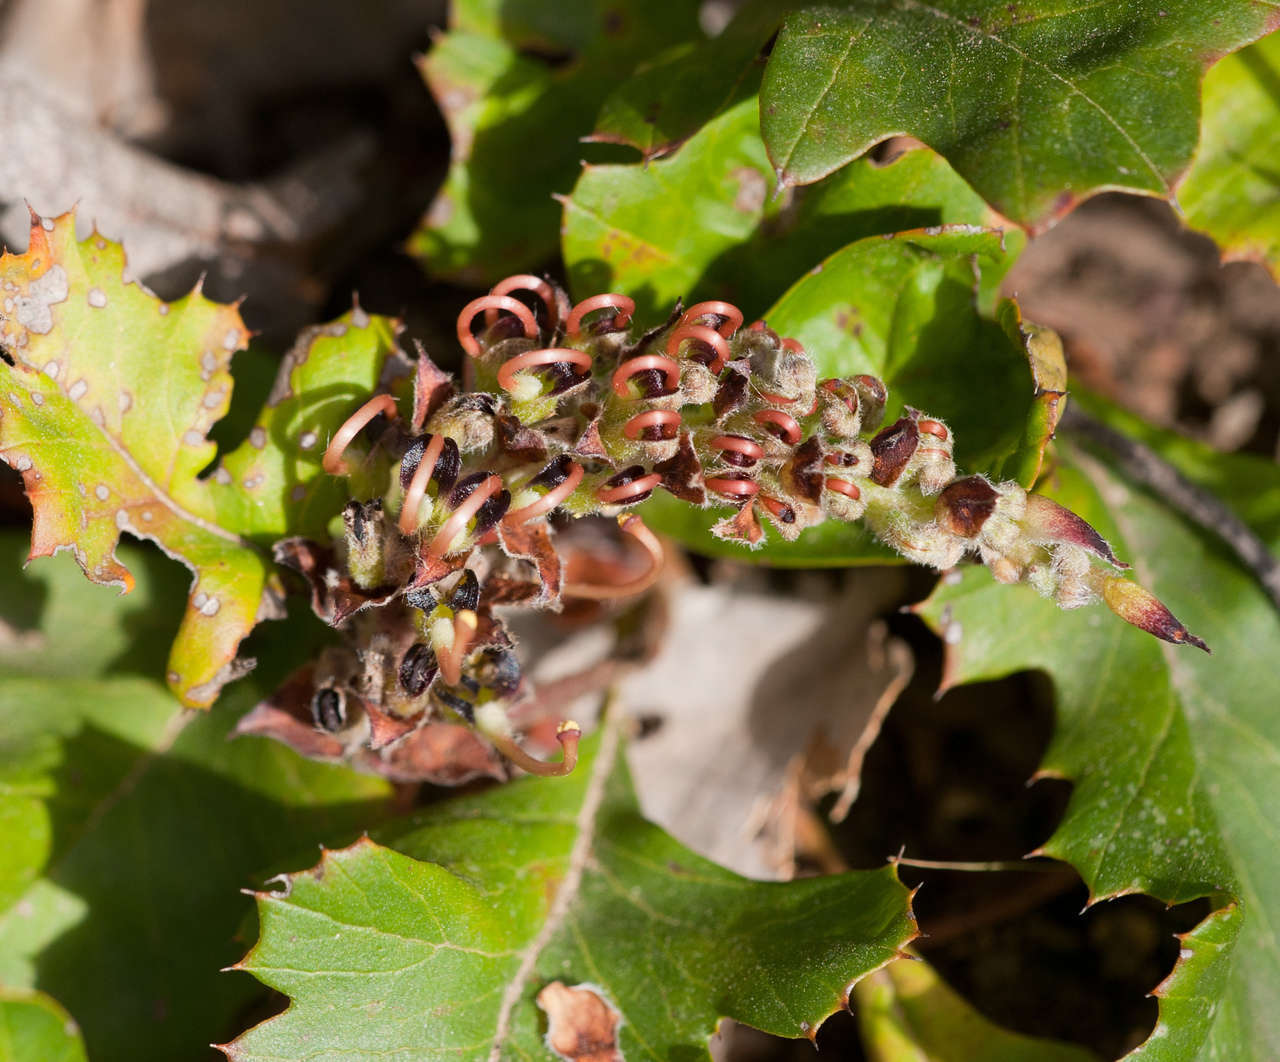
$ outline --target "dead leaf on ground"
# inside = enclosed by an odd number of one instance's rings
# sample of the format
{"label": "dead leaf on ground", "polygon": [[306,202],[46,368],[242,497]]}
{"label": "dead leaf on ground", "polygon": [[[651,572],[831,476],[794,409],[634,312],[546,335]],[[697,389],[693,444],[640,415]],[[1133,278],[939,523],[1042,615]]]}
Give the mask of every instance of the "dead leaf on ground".
{"label": "dead leaf on ground", "polygon": [[[901,597],[903,572],[893,569],[850,572],[841,591],[820,590],[811,594],[767,592],[756,577],[709,586],[685,585],[672,595],[670,627],[661,652],[646,667],[621,683],[621,702],[636,716],[661,718],[659,729],[631,745],[630,757],[644,812],[691,847],[738,872],[758,877],[786,877],[792,873],[796,841],[811,802],[832,791],[842,792],[836,808],[847,807],[856,793],[862,762],[888,709],[912,673],[912,660],[906,645],[890,637],[874,618]],[[705,652],[710,643],[721,651]]]}

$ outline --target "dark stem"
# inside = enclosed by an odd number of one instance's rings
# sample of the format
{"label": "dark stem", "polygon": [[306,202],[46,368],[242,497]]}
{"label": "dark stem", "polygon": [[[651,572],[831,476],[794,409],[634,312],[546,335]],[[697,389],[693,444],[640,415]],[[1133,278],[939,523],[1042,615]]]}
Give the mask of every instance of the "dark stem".
{"label": "dark stem", "polygon": [[998,895],[986,902],[961,913],[938,919],[925,925],[922,937],[913,943],[913,947],[923,951],[939,946],[986,928],[1019,918],[1080,885],[1080,877],[1067,866],[1059,864],[1059,873],[1043,873],[1010,892]]}
{"label": "dark stem", "polygon": [[1280,610],[1280,564],[1264,542],[1217,497],[1187,479],[1171,464],[1144,444],[1127,436],[1072,406],[1068,406],[1059,427],[1106,450],[1125,474],[1159,495],[1161,499],[1197,525],[1217,535],[1236,555],[1262,586],[1275,606]]}

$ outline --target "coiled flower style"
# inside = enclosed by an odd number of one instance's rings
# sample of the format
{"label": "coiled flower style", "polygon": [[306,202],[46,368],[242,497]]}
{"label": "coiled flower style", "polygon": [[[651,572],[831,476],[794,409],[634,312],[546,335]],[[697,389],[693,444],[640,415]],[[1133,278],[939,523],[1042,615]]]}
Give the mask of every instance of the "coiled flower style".
{"label": "coiled flower style", "polygon": [[[494,605],[558,608],[562,597],[602,599],[638,593],[651,584],[661,568],[662,547],[632,508],[661,488],[692,504],[726,510],[714,533],[756,547],[769,527],[788,540],[824,520],[863,521],[877,537],[911,561],[945,570],[974,555],[1002,582],[1026,582],[1067,609],[1101,599],[1124,619],[1168,641],[1205,647],[1158,600],[1117,573],[1125,568],[1098,532],[1074,513],[1013,483],[956,474],[950,429],[940,420],[908,407],[893,423],[882,425],[888,394],[882,380],[866,375],[820,381],[805,349],[723,301],[698,302],[646,332],[632,333],[633,299],[612,292],[571,305],[563,290],[540,277],[510,276],[461,310],[456,333],[465,356],[462,391],[421,352],[412,410],[406,417],[392,394],[373,395],[336,432],[322,459],[326,472],[347,477],[355,498],[345,512],[342,538],[332,547],[293,539],[278,545],[277,557],[309,577],[316,613],[348,634],[348,648],[329,651],[313,668],[310,708],[314,728],[336,739],[329,751],[391,754],[410,735],[441,723],[468,726],[511,762],[539,774],[565,773],[574,762],[579,728],[564,723],[557,733],[565,754],[558,764],[535,760],[517,744],[507,711],[523,694],[520,667]],[[564,584],[550,519],[555,516],[618,515],[620,527],[643,551],[645,571],[623,585]]]}

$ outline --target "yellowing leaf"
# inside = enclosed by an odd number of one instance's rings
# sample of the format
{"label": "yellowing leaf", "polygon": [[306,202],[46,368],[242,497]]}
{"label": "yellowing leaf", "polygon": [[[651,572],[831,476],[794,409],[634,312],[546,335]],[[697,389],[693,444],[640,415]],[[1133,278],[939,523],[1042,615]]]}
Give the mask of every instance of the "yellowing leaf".
{"label": "yellowing leaf", "polygon": [[1275,164],[1280,150],[1280,94],[1275,90],[1280,73],[1280,34],[1273,34],[1218,63],[1205,78],[1201,138],[1194,161],[1178,191],[1178,203],[1189,225],[1210,235],[1220,245],[1226,258],[1258,260],[1280,278],[1280,168]]}
{"label": "yellowing leaf", "polygon": [[986,1062],[1097,1062],[1097,1056],[1082,1047],[1015,1033],[990,1022],[951,989],[924,960],[897,959],[857,983],[853,989],[854,1012],[858,1017],[866,1050],[873,1062],[958,1062],[965,1059],[982,1059]]}
{"label": "yellowing leaf", "polygon": [[123,281],[124,249],[98,235],[77,242],[71,214],[54,220],[34,218],[28,252],[0,259],[4,319],[0,339],[15,363],[4,370],[0,401],[0,457],[21,473],[35,513],[31,555],[36,558],[70,548],[91,580],[131,589],[134,580],[114,554],[122,529],[153,541],[188,565],[196,575],[168,668],[169,685],[190,705],[211,704],[241,640],[255,622],[270,571],[266,556],[214,520],[207,485],[196,477],[216,453],[205,433],[228,408],[232,384],[229,367],[232,354],[245,346],[249,335],[235,307],[214,304],[196,292],[167,305],[137,285]]}
{"label": "yellowing leaf", "polygon": [[[187,706],[208,707],[224,683],[242,670],[234,661],[239,643],[269,608],[275,578],[267,547],[273,539],[321,522],[341,503],[334,491],[308,486],[320,473],[319,456],[334,428],[352,411],[344,399],[374,385],[395,343],[392,325],[356,310],[340,321],[305,335],[284,367],[284,381],[245,445],[209,478],[199,477],[217,453],[206,433],[230,406],[232,357],[250,338],[236,307],[211,302],[197,290],[169,304],[124,277],[124,248],[95,233],[78,242],[71,214],[55,219],[34,218],[28,252],[0,257],[0,341],[6,354],[0,368],[0,458],[21,473],[34,511],[31,557],[71,550],[90,580],[131,590],[134,578],[115,554],[122,530],[152,541],[193,570],[194,578],[167,668],[168,683]],[[343,343],[321,343],[345,335]]]}

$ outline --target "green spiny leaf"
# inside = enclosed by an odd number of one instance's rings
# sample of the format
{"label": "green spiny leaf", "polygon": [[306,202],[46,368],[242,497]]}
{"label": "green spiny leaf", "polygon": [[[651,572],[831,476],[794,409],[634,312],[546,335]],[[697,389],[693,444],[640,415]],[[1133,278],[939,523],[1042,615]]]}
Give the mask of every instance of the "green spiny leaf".
{"label": "green spiny leaf", "polygon": [[[1043,851],[1076,865],[1096,899],[1143,891],[1170,902],[1214,895],[1220,909],[1184,940],[1183,960],[1161,990],[1161,1020],[1156,1032],[1132,1057],[1164,1061],[1195,1058],[1270,1059],[1280,1053],[1280,953],[1269,927],[1280,915],[1280,839],[1268,807],[1275,803],[1280,687],[1271,669],[1243,666],[1280,651],[1280,617],[1255,581],[1221,544],[1072,440],[1061,447],[1050,484],[1052,495],[1099,528],[1140,579],[1216,646],[1214,657],[1190,654],[1084,612],[1061,615],[1027,588],[996,586],[985,572],[968,571],[957,584],[941,586],[921,610],[934,626],[949,631],[946,685],[991,678],[1028,667],[1046,670],[1058,689],[1059,725],[1041,771],[1073,780],[1075,788],[1065,819]],[[1252,458],[1221,456],[1092,403],[1090,409],[1152,445],[1200,484],[1215,490],[1274,547],[1280,543],[1280,475],[1273,465]]]}
{"label": "green spiny leaf", "polygon": [[4,293],[0,338],[14,364],[0,364],[0,458],[20,472],[35,513],[30,556],[39,557],[70,549],[91,581],[131,589],[134,575],[115,556],[122,530],[152,541],[191,568],[195,578],[166,669],[170,687],[189,706],[207,707],[235,671],[236,650],[278,592],[266,545],[282,535],[319,526],[341,506],[337,489],[321,480],[318,456],[333,430],[351,413],[346,400],[377,380],[395,346],[390,322],[357,312],[304,336],[289,362],[291,395],[269,403],[248,441],[210,478],[199,477],[217,451],[206,433],[228,408],[232,387],[229,362],[249,336],[235,307],[211,303],[198,292],[166,304],[124,277],[123,247],[96,234],[77,242],[71,214],[57,219],[34,219],[28,252],[0,257],[0,286]]}
{"label": "green spiny leaf", "polygon": [[[136,677],[163,661],[163,640],[152,639],[139,659],[121,659],[122,635],[102,649],[103,629],[135,631],[138,614],[169,624],[186,602],[165,589],[171,566],[152,552],[124,544],[120,556],[137,575],[137,587],[129,597],[106,597],[82,578],[68,557],[36,562],[21,577],[22,600],[36,627],[17,626],[17,644],[0,657],[0,888],[0,984],[15,990],[41,989],[55,995],[75,1016],[95,1057],[168,1060],[198,1056],[208,1042],[227,1035],[234,1017],[260,995],[250,980],[217,973],[244,948],[235,940],[252,904],[238,891],[309,855],[318,841],[341,842],[385,811],[389,788],[380,780],[305,761],[280,744],[256,738],[227,739],[238,715],[289,669],[291,653],[315,651],[314,626],[287,622],[267,626],[255,641],[264,660],[260,674],[236,687],[214,713],[185,713],[159,682]],[[5,559],[16,558],[22,544],[13,533],[0,537]],[[40,645],[55,647],[52,661],[19,667],[20,660],[40,655]],[[53,1058],[53,1054],[27,1054],[23,1060]]]}
{"label": "green spiny leaf", "polygon": [[779,25],[789,5],[774,0],[758,0],[743,5],[728,26],[710,41],[692,41],[644,64],[605,99],[589,140],[630,146],[639,150],[646,161],[670,153],[757,86],[763,63],[759,55],[764,44]]}
{"label": "green spiny leaf", "polygon": [[906,891],[889,868],[779,884],[750,882],[695,855],[640,817],[612,726],[608,726],[601,742],[587,742],[576,773],[562,780],[531,780],[448,802],[343,851],[329,852],[313,871],[292,876],[285,890],[258,894],[263,937],[241,966],[294,999],[288,1012],[253,1029],[225,1049],[232,1059],[359,1057],[374,1051],[408,1058],[445,1050],[463,1058],[546,1058],[547,1012],[557,1014],[570,986],[585,989],[625,1057],[703,1053],[719,1018],[726,1015],[793,1038],[811,1032],[845,1000],[851,984],[891,959],[915,934]]}
{"label": "green spiny leaf", "polygon": [[[672,158],[644,164],[586,166],[565,206],[562,246],[572,288],[580,297],[602,290],[621,290],[636,298],[641,316],[665,314],[676,299],[725,298],[740,305],[749,318],[762,315],[781,293],[780,279],[801,276],[844,245],[863,237],[944,224],[997,225],[1000,220],[939,156],[926,149],[907,151],[883,166],[864,159],[812,187],[786,190],[776,197],[776,182],[760,137],[755,99],[750,97],[714,120]],[[1007,234],[1007,255],[984,263],[983,293],[991,293],[1025,241],[1021,232]]]}
{"label": "green spiny leaf", "polygon": [[[560,214],[551,194],[571,188],[582,149],[577,140],[589,132],[603,96],[641,59],[696,33],[696,5],[685,0],[598,2],[543,9],[531,4],[514,11],[478,3],[456,5],[451,31],[437,40],[420,68],[444,115],[453,143],[453,156],[446,180],[408,245],[433,275],[487,285],[509,273],[536,266],[555,252]],[[536,56],[549,52],[564,62],[554,67]]]}
{"label": "green spiny leaf", "polygon": [[399,355],[396,339],[400,327],[390,318],[371,316],[357,307],[333,322],[305,329],[284,359],[277,382],[247,439],[224,458],[213,474],[211,490],[220,520],[266,546],[289,534],[319,536],[349,498],[340,480],[322,472],[321,457],[334,431],[383,384],[401,383],[392,391],[406,391],[409,363]]}
{"label": "green spiny leaf", "polygon": [[1177,177],[1190,163],[1197,139],[1199,84],[1203,71],[1223,55],[1255,39],[1278,23],[1274,6],[1245,0],[1145,0],[1063,7],[1038,0],[1013,4],[1000,0],[850,0],[838,6],[808,9],[789,15],[771,53],[761,94],[761,129],[783,184],[803,184],[822,178],[892,134],[912,134],[939,151],[1000,213],[1031,228],[1042,228],[1080,199],[1108,187],[1170,197]]}

